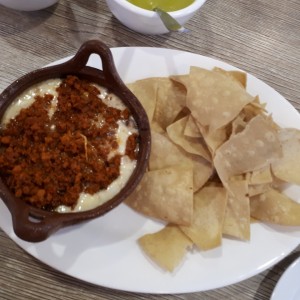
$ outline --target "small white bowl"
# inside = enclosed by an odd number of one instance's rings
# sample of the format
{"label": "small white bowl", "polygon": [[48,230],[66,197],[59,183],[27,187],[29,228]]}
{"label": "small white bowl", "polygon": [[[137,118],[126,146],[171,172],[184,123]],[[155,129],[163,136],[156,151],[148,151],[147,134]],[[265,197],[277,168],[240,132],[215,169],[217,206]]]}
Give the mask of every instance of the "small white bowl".
{"label": "small white bowl", "polygon": [[[152,35],[163,34],[169,32],[164,25],[157,14],[157,13],[144,9],[132,4],[126,0],[106,0],[107,5],[111,11],[114,16],[122,23],[129,28],[140,33],[147,34],[154,34]],[[192,4],[183,9],[168,13],[174,18],[183,26],[188,20],[192,18],[195,14],[205,2],[207,0],[195,0]]]}
{"label": "small white bowl", "polygon": [[31,11],[40,10],[48,7],[53,5],[60,0],[0,0],[0,4],[9,8],[17,10],[26,11]]}

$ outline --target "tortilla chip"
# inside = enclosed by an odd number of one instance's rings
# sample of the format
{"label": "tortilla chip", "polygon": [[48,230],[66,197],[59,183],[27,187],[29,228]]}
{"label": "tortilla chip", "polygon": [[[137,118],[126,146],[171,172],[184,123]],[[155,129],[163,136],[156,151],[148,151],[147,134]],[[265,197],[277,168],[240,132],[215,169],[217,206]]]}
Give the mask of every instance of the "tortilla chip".
{"label": "tortilla chip", "polygon": [[151,131],[154,132],[160,133],[164,134],[165,132],[165,131],[158,123],[154,122],[152,122],[151,125]]}
{"label": "tortilla chip", "polygon": [[146,79],[138,80],[138,81],[128,84],[127,86],[138,99],[140,101],[146,112],[149,120],[151,122],[153,118],[156,103],[158,84],[158,79],[156,78],[148,78]]}
{"label": "tortilla chip", "polygon": [[215,152],[218,148],[220,146],[228,139],[229,134],[228,132],[229,130],[227,126],[222,128],[220,128],[212,132],[208,132],[208,129],[204,127],[200,124],[197,121],[197,125],[209,150],[212,156],[212,158],[215,154]]}
{"label": "tortilla chip", "polygon": [[188,154],[188,156],[193,162],[193,177],[194,177],[193,181],[194,187],[193,191],[195,192],[205,185],[212,175],[214,174],[215,170],[211,163],[199,156]]}
{"label": "tortilla chip", "polygon": [[192,154],[199,155],[209,161],[211,161],[211,158],[210,153],[205,144],[202,138],[194,138],[188,137],[184,135],[184,130],[186,126],[186,124],[188,120],[188,116],[187,116],[173,123],[167,127],[167,132],[169,137],[172,141],[183,149],[187,152]]}
{"label": "tortilla chip", "polygon": [[189,78],[189,74],[185,74],[181,75],[176,75],[170,76],[170,79],[184,86],[186,90],[188,89],[190,80]]}
{"label": "tortilla chip", "polygon": [[220,187],[205,187],[198,192],[194,196],[194,212],[192,224],[189,226],[180,226],[180,229],[197,245],[199,249],[203,250],[207,250],[212,249],[221,245],[222,237],[222,226],[225,213],[226,204],[227,200],[227,192],[224,188]]}
{"label": "tortilla chip", "polygon": [[156,170],[174,166],[179,164],[181,161],[183,165],[192,164],[185,154],[184,151],[170,140],[166,133],[160,133],[153,131],[151,133],[151,152],[149,160],[149,170]]}
{"label": "tortilla chip", "polygon": [[156,122],[164,129],[172,123],[178,114],[186,105],[186,91],[185,87],[181,84],[175,82],[169,78],[160,78],[158,81],[158,88],[156,105],[153,120]]}
{"label": "tortilla chip", "polygon": [[263,168],[252,172],[251,176],[250,177],[249,183],[252,184],[258,185],[259,184],[265,184],[272,183],[273,181],[273,179],[272,174],[270,169],[270,165],[267,166]]}
{"label": "tortilla chip", "polygon": [[228,76],[220,73],[196,67],[191,67],[189,81],[190,79],[187,95],[187,106],[197,121],[203,126],[208,126],[208,131],[212,132],[220,128],[225,126],[236,117],[245,105],[253,101],[253,97],[248,94],[238,81],[237,82]]}
{"label": "tortilla chip", "polygon": [[243,240],[250,240],[250,206],[248,194],[248,184],[246,180],[241,181],[230,181],[230,192],[228,196],[228,199],[223,226],[223,234],[227,235]]}
{"label": "tortilla chip", "polygon": [[211,164],[206,160],[200,156],[191,154],[188,153],[172,142],[167,135],[162,133],[152,132],[152,149],[149,161],[149,170],[156,170],[170,167],[175,166],[179,164],[188,165],[192,167],[193,171],[193,188],[194,192],[200,189],[207,181],[211,176],[213,172],[213,168]]}
{"label": "tortilla chip", "polygon": [[269,189],[270,191],[271,185],[269,183],[265,183],[263,184],[259,184],[249,185],[248,187],[248,191],[249,197],[251,197],[267,192]]}
{"label": "tortilla chip", "polygon": [[231,71],[227,71],[221,68],[216,67],[212,69],[214,70],[213,71],[222,73],[230,77],[240,83],[243,87],[244,88],[246,88],[247,82],[247,74],[245,72],[232,70]]}
{"label": "tortilla chip", "polygon": [[150,171],[145,174],[137,188],[134,191],[126,200],[126,204],[137,211],[145,215],[174,224],[188,225],[192,222],[193,206],[193,170],[191,166],[178,165],[173,167]]}
{"label": "tortilla chip", "polygon": [[139,238],[138,242],[143,251],[157,264],[162,268],[170,272],[173,272],[183,259],[186,252],[189,247],[192,247],[192,243],[190,239],[176,226],[172,225],[168,225],[163,229],[158,232],[151,234],[147,234]]}
{"label": "tortilla chip", "polygon": [[244,120],[239,114],[237,117],[237,118],[232,121],[231,126],[232,124],[231,135],[234,135],[239,133],[242,132],[245,128],[247,124]]}
{"label": "tortilla chip", "polygon": [[214,161],[214,165],[223,183],[226,185],[230,177],[236,175],[254,171],[265,167],[277,159],[282,155],[281,146],[277,135],[277,131],[261,116],[257,116],[251,120],[243,131],[233,136],[221,146],[217,149]]}
{"label": "tortilla chip", "polygon": [[276,177],[284,181],[297,184],[300,184],[300,130],[296,129],[287,128],[279,130],[279,139],[281,143],[282,147],[283,157],[272,163],[271,167],[273,172]]}
{"label": "tortilla chip", "polygon": [[188,119],[186,123],[186,125],[184,129],[184,135],[188,137],[197,138],[202,138],[202,135],[197,125],[197,124],[191,114],[189,114]]}
{"label": "tortilla chip", "polygon": [[251,208],[251,216],[259,220],[277,224],[281,225],[294,226],[300,226],[300,203],[298,203],[282,193],[274,189],[271,189],[265,193],[258,196],[252,197],[250,202]]}
{"label": "tortilla chip", "polygon": [[265,116],[266,118],[266,115],[265,104],[260,103],[259,97],[257,95],[252,102],[247,104],[243,109],[241,113],[242,116],[243,114],[243,118],[245,122],[248,122],[253,118],[258,115]]}

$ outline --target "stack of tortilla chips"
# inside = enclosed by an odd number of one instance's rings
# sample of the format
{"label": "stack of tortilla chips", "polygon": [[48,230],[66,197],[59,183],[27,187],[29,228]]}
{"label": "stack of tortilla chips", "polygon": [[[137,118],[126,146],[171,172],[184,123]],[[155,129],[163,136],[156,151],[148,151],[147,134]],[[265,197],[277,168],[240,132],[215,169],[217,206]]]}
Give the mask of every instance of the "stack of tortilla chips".
{"label": "stack of tortilla chips", "polygon": [[151,122],[152,134],[152,147],[148,171],[135,191],[126,202],[135,210],[149,217],[165,221],[167,225],[161,231],[145,235],[139,239],[139,243],[146,254],[165,270],[172,271],[179,265],[188,249],[195,245],[201,252],[221,246],[222,238],[227,236],[246,241],[250,240],[250,229],[251,217],[263,221],[284,225],[300,226],[300,204],[284,195],[280,187],[286,182],[300,184],[300,131],[296,129],[280,128],[267,113],[264,105],[260,103],[259,98],[249,95],[246,90],[246,74],[238,71],[227,71],[217,68],[209,70],[191,66],[189,74],[164,78],[150,78],[137,81],[128,85],[143,105]]}

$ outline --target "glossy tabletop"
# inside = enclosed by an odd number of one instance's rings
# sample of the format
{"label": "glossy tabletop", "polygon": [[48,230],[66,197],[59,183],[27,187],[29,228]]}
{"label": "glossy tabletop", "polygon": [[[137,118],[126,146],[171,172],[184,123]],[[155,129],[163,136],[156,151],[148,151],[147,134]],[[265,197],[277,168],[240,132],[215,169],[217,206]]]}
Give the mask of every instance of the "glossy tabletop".
{"label": "glossy tabletop", "polygon": [[[111,14],[104,0],[60,0],[58,4],[47,9],[35,12],[19,12],[0,6],[0,92],[21,75],[64,57],[74,54],[84,41],[92,39],[100,39],[110,47],[127,47],[131,46],[160,47],[186,51],[218,59],[244,70],[262,80],[281,94],[299,111],[300,107],[300,2],[296,0],[262,0],[258,1],[238,0],[208,0],[198,13],[185,25],[191,31],[187,34],[172,33],[159,36],[147,36],[131,31],[119,23]],[[174,295],[140,294],[114,290],[80,281],[56,271],[32,257],[12,241],[1,229],[0,232],[0,300],[23,299],[68,299],[72,300],[93,299],[184,299],[188,300],[199,299],[270,299],[275,286],[284,271],[300,254],[300,246],[275,266],[253,277],[236,284],[210,291]]]}

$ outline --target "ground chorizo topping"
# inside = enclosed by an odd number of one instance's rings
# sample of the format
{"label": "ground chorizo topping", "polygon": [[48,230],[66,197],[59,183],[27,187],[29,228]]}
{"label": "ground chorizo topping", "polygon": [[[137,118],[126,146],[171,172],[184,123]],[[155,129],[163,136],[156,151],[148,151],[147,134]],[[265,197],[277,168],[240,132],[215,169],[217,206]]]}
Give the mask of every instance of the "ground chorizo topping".
{"label": "ground chorizo topping", "polygon": [[[136,160],[138,148],[138,133],[133,119],[128,109],[122,103],[114,106],[115,96],[97,86],[74,76],[67,76],[53,92],[41,95],[33,93],[35,100],[29,107],[21,109],[17,115],[2,126],[0,133],[0,174],[4,182],[17,197],[39,208],[53,210],[60,206],[75,207],[81,193],[94,194],[101,190],[106,189],[120,176],[120,168],[123,156],[127,156],[132,160]],[[126,127],[126,135],[118,134]],[[108,105],[109,101],[113,105]]]}

